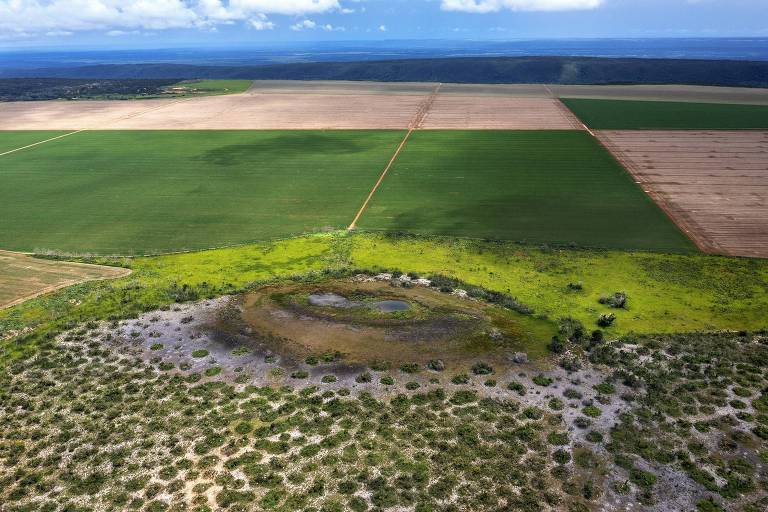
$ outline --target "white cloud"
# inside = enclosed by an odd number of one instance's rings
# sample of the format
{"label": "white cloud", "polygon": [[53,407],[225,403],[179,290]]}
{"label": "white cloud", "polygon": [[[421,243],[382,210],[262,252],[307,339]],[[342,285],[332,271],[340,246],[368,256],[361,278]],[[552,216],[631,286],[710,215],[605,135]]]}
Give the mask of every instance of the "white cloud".
{"label": "white cloud", "polygon": [[317,26],[316,22],[306,19],[293,25],[289,28],[294,31],[311,30],[316,28]]}
{"label": "white cloud", "polygon": [[342,8],[341,7],[338,0],[230,0],[229,5],[231,9],[236,11],[255,12],[270,14],[299,15],[314,13],[321,13]]}
{"label": "white cloud", "polygon": [[275,23],[269,21],[255,20],[250,20],[249,23],[251,27],[255,30],[259,31],[266,30],[271,30],[275,28]]}
{"label": "white cloud", "polygon": [[266,15],[285,15],[296,16],[342,10],[339,0],[0,0],[0,37],[29,37],[35,35],[83,31],[126,32],[138,30],[158,30],[180,28],[213,28],[218,25],[242,22],[257,30],[273,29],[276,25],[268,19]]}
{"label": "white cloud", "polygon": [[487,13],[498,12],[505,9],[519,11],[554,11],[577,10],[593,9],[601,6],[606,0],[441,0],[441,9],[448,11],[453,11],[473,13]]}
{"label": "white cloud", "polygon": [[380,25],[378,29],[379,31],[383,32],[387,32],[387,30],[388,30],[386,25]]}

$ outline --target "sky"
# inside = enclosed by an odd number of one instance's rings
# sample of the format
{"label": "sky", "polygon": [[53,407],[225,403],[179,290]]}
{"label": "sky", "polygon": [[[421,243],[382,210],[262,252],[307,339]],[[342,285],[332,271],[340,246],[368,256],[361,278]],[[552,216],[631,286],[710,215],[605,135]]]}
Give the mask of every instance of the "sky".
{"label": "sky", "polygon": [[768,37],[768,0],[0,0],[0,47],[89,47],[101,49],[117,48],[168,47],[187,45],[209,46],[279,42],[363,41],[417,39],[498,40],[592,38],[695,37]]}

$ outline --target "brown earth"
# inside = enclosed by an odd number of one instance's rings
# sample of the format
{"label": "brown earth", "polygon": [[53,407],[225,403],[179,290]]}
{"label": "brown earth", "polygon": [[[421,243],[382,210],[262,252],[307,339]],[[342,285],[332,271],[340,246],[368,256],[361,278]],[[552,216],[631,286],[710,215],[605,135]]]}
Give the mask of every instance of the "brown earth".
{"label": "brown earth", "polygon": [[[426,99],[433,93],[436,83],[318,82],[305,81],[257,81],[243,94],[191,98],[120,101],[53,101],[0,103],[0,130],[11,130],[228,129],[407,129]],[[558,104],[556,97],[583,97],[685,101],[705,101],[768,104],[768,90],[680,86],[551,86],[532,84],[443,84],[420,128],[430,129],[582,129],[581,125]]]}
{"label": "brown earth", "polygon": [[[0,103],[0,130],[140,130],[163,129],[175,130],[192,129],[408,129],[414,118],[425,117],[421,127],[435,129],[582,129],[560,107],[544,86],[447,85],[432,99],[436,84],[399,84],[327,82],[257,82],[244,94],[176,99],[121,101],[88,101],[66,102],[53,101]],[[431,107],[429,112],[419,112],[426,101]]]}
{"label": "brown earth", "polygon": [[121,268],[39,259],[26,254],[4,251],[0,250],[0,308],[10,307],[30,299],[65,287],[84,282],[98,280],[119,278],[130,274],[130,270]]}
{"label": "brown earth", "polygon": [[768,131],[602,131],[597,134],[599,138],[627,168],[637,181],[705,252],[752,257],[768,257]]}
{"label": "brown earth", "polygon": [[512,130],[561,130],[582,129],[582,125],[565,110],[561,108],[558,100],[544,97],[497,95],[488,94],[482,95],[462,95],[449,93],[438,95],[431,109],[427,114],[421,127],[425,129],[489,129]]}

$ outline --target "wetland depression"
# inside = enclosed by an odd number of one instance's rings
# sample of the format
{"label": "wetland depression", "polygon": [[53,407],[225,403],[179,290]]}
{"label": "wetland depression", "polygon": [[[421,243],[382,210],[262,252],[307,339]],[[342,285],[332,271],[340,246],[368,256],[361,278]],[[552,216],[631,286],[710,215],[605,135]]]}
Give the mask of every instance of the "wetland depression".
{"label": "wetland depression", "polygon": [[345,365],[367,364],[373,361],[383,361],[394,364],[415,363],[422,365],[437,358],[458,366],[470,366],[478,357],[503,366],[517,352],[531,353],[533,357],[544,352],[554,328],[550,323],[498,307],[482,301],[469,299],[423,286],[404,286],[390,282],[358,277],[317,283],[294,283],[271,285],[235,298],[222,308],[208,326],[215,339],[223,340],[237,338],[250,346],[254,353],[274,354],[284,362],[299,366],[308,358],[337,353]]}
{"label": "wetland depression", "polygon": [[372,302],[367,304],[360,301],[351,301],[345,297],[334,293],[313,293],[308,296],[308,303],[313,306],[341,308],[342,309],[350,309],[354,308],[367,307],[383,313],[391,313],[399,311],[406,311],[411,309],[411,305],[407,302],[400,300],[381,300]]}

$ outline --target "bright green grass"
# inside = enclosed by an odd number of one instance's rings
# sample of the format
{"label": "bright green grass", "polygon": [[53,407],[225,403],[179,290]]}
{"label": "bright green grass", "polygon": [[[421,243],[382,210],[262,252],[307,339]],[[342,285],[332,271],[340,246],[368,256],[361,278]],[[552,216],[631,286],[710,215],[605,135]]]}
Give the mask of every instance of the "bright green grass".
{"label": "bright green grass", "polygon": [[[0,247],[10,250],[108,254],[142,254],[219,247],[347,226],[404,134],[398,131],[110,131],[85,132],[0,158]],[[16,146],[27,134],[0,132],[0,146]],[[28,140],[45,138],[47,134],[37,134]]]}
{"label": "bright green grass", "polygon": [[[448,274],[466,282],[513,295],[553,322],[564,316],[574,316],[592,330],[600,313],[609,311],[597,302],[601,295],[622,291],[629,295],[629,310],[614,310],[618,318],[610,334],[756,329],[768,328],[768,260],[746,259],[693,255],[675,255],[635,252],[575,250],[548,250],[509,243],[491,243],[475,241],[450,241],[363,234],[349,235],[344,232],[203,252],[123,260],[101,260],[130,266],[134,274],[116,281],[81,284],[0,312],[0,337],[25,327],[66,326],[67,322],[129,317],[174,302],[185,284],[189,286],[186,299],[214,297],[273,280],[325,270],[369,268]],[[7,356],[24,349],[24,344],[8,346]],[[583,291],[567,291],[568,283],[582,283]]]}
{"label": "bright green grass", "polygon": [[253,82],[250,80],[194,80],[190,81],[183,81],[171,87],[185,87],[198,90],[194,95],[207,94],[211,95],[218,94],[231,94],[244,92],[249,89]]}
{"label": "bright green grass", "polygon": [[584,132],[572,131],[535,132],[516,131],[419,131],[414,133],[372,201],[358,225],[363,229],[401,231],[432,235],[498,239],[590,247],[676,251],[692,251],[694,246],[643,192],[613,158],[595,139]]}
{"label": "bright green grass", "polygon": [[705,103],[578,99],[562,99],[564,103],[586,124],[593,129],[617,130],[656,129],[764,129],[768,128],[768,106],[764,105],[719,104]]}

